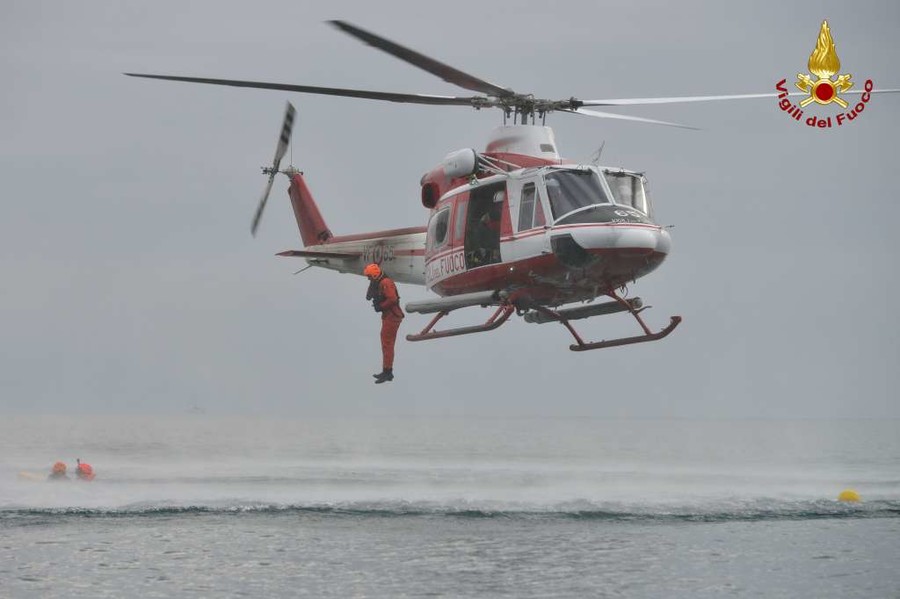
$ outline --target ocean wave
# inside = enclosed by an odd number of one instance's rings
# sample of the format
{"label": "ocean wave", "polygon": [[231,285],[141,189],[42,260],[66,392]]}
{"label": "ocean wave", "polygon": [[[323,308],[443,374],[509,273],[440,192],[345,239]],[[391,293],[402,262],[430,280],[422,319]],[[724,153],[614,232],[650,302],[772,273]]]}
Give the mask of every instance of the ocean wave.
{"label": "ocean wave", "polygon": [[251,514],[375,518],[444,517],[470,519],[553,519],[637,522],[695,522],[706,523],[744,521],[772,521],[826,519],[900,518],[900,501],[879,500],[856,504],[818,500],[814,501],[774,502],[770,505],[688,506],[611,506],[589,505],[524,506],[506,505],[498,506],[453,505],[418,502],[354,502],[338,504],[284,504],[241,502],[222,502],[194,505],[140,504],[112,508],[64,507],[42,508],[12,506],[0,509],[0,522],[24,521],[36,518],[117,518],[191,516],[217,515],[222,516]]}

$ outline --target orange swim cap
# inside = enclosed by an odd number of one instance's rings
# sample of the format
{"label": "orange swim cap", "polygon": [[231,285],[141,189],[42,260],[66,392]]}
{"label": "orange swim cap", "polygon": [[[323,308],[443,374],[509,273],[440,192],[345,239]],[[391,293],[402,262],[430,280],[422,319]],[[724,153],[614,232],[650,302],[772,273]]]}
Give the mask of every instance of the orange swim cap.
{"label": "orange swim cap", "polygon": [[65,463],[59,461],[54,464],[52,469],[53,473],[65,473],[67,469],[67,467]]}
{"label": "orange swim cap", "polygon": [[370,263],[364,268],[363,274],[368,277],[372,277],[376,278],[380,276],[382,271],[378,264]]}

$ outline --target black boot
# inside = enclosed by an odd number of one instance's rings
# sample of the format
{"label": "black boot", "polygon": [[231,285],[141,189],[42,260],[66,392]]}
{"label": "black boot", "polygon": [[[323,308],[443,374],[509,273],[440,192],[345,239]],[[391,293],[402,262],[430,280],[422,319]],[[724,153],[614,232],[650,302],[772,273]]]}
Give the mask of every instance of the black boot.
{"label": "black boot", "polygon": [[384,369],[383,372],[376,376],[375,384],[380,384],[386,382],[392,381],[394,378],[392,369]]}

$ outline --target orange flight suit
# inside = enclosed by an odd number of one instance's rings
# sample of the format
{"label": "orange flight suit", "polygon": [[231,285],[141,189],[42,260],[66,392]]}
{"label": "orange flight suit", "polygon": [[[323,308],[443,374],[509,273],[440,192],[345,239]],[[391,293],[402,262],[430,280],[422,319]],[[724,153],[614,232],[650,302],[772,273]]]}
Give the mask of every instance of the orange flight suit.
{"label": "orange flight suit", "polygon": [[392,369],[394,358],[394,347],[399,327],[404,315],[399,303],[399,295],[394,281],[386,276],[382,276],[379,282],[380,295],[385,299],[379,304],[382,316],[381,339],[383,358],[383,370]]}

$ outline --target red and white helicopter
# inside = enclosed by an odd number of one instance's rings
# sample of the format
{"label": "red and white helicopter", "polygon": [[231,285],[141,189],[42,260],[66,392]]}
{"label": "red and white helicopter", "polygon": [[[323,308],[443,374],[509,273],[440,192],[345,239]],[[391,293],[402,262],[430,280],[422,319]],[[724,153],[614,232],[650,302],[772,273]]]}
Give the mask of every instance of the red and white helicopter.
{"label": "red and white helicopter", "polygon": [[[277,90],[408,103],[502,109],[504,124],[493,131],[483,153],[468,148],[453,152],[421,179],[421,203],[431,212],[427,226],[340,236],[335,236],[325,222],[301,172],[292,167],[279,170],[290,140],[295,110],[289,102],[273,164],[262,171],[270,176],[250,229],[255,234],[276,174],[283,173],[290,179],[289,195],[304,248],[277,254],[305,258],[309,265],[361,275],[365,264],[376,261],[394,281],[425,286],[440,297],[406,304],[407,312],[436,314],[420,333],[406,336],[410,342],[494,330],[516,313],[531,323],[560,322],[576,340],[569,349],[580,351],[658,340],[670,334],[682,320],[674,315],[666,327],[653,333],[641,317],[642,300],[625,296],[626,286],[659,267],[671,249],[670,232],[655,222],[645,177],[640,171],[574,163],[559,156],[552,129],[543,125],[548,112],[561,112],[682,127],[674,123],[586,109],[585,106],[612,106],[776,97],[775,93],[716,96],[595,100],[544,100],[480,79],[343,21],[331,21],[332,25],[370,45],[478,95],[460,97],[371,91],[249,81],[128,73],[136,77]],[[575,319],[629,311],[643,331],[636,336],[586,343],[570,323]],[[492,313],[483,324],[436,331],[435,324],[452,311],[471,306],[491,307]],[[602,296],[609,301],[593,303]]]}

